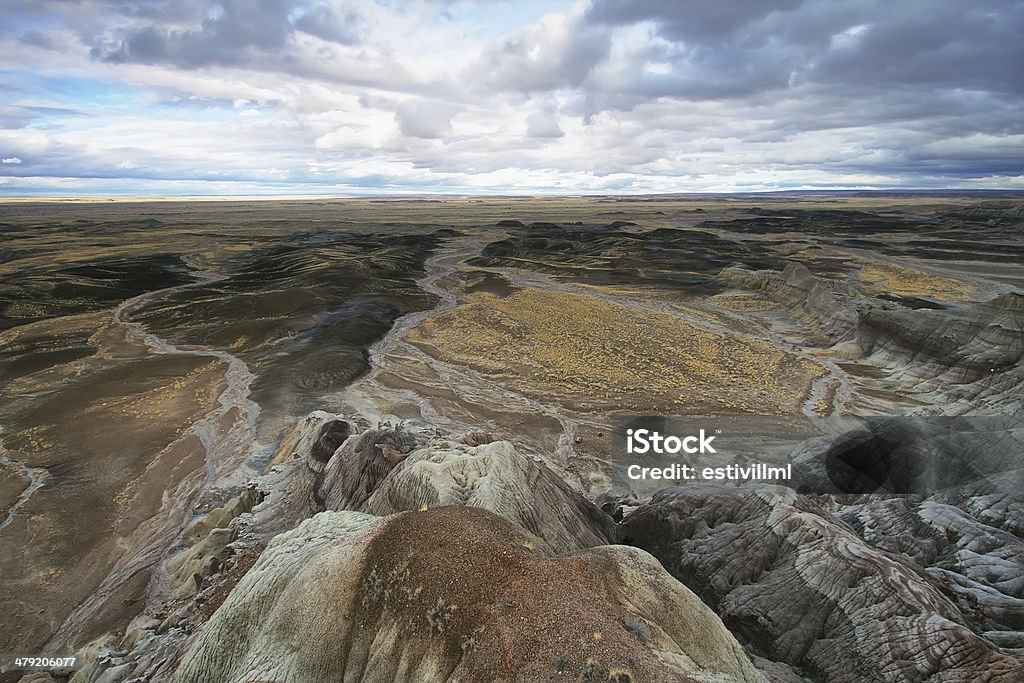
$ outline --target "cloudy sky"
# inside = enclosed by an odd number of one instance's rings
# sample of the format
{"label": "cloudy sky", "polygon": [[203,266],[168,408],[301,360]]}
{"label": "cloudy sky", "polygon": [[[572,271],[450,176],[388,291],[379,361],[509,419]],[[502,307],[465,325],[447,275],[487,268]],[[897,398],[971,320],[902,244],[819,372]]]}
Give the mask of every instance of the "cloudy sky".
{"label": "cloudy sky", "polygon": [[1024,189],[1024,0],[600,0],[517,2],[445,0],[1,0],[0,19],[0,194],[139,194],[618,193],[884,187]]}

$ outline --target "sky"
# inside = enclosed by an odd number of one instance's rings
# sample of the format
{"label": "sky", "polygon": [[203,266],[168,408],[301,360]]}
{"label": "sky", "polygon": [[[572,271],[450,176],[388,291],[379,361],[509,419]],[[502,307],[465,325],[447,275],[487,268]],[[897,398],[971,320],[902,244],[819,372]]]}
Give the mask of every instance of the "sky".
{"label": "sky", "polygon": [[883,188],[1024,188],[1024,0],[596,0],[521,2],[450,0],[1,0],[0,5],[0,195],[613,194]]}

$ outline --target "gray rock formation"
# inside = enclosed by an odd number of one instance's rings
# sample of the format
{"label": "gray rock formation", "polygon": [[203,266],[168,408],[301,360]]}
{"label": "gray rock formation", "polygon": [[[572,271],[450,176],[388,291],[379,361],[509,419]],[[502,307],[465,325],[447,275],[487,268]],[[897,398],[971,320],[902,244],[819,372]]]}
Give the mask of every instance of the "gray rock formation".
{"label": "gray rock formation", "polygon": [[[650,502],[620,501],[627,516],[620,527],[536,459],[522,455],[510,443],[477,436],[448,440],[427,433],[388,428],[359,431],[340,416],[319,412],[304,420],[282,443],[273,471],[262,480],[267,499],[223,528],[218,510],[195,529],[196,546],[180,556],[181,575],[209,572],[195,601],[100,648],[80,680],[127,680],[139,674],[182,683],[217,680],[362,681],[479,680],[765,680],[788,682],[1018,680],[1024,670],[1022,507],[1018,488],[994,486],[992,479],[971,479],[928,496],[806,496],[783,487],[690,485],[662,491]],[[964,445],[954,430],[934,434],[922,430],[923,449],[951,467]],[[991,465],[1020,444],[1015,431],[1010,441],[988,440],[976,455]],[[234,547],[228,571],[207,564]],[[282,524],[291,529],[261,545]],[[635,547],[607,545],[622,537]],[[804,455],[821,456],[809,442]],[[251,551],[255,567],[243,562]]]}
{"label": "gray rock formation", "polygon": [[370,429],[349,438],[322,467],[314,482],[312,490],[313,500],[318,510],[362,510],[372,494],[396,464],[390,454],[406,455],[419,444],[416,437],[408,432],[392,429]]}
{"label": "gray rock formation", "polygon": [[719,273],[719,277],[726,282],[742,288],[764,291],[785,306],[808,329],[831,340],[841,340],[851,335],[857,325],[857,313],[838,299],[833,288],[841,287],[840,283],[817,278],[802,264],[790,262],[783,271],[769,270],[755,271],[736,266],[725,268]]}
{"label": "gray rock formation", "polygon": [[445,507],[378,518],[354,512],[323,512],[275,539],[199,634],[172,679],[177,683],[205,683],[209,681],[284,680],[293,682],[372,681],[584,680],[589,681],[764,681],[717,616],[643,551],[616,545],[590,549],[562,557],[553,557],[544,543],[503,518],[473,507]]}
{"label": "gray rock formation", "polygon": [[856,342],[862,352],[872,363],[890,370],[889,382],[911,393],[930,393],[944,395],[964,408],[979,411],[1004,408],[1020,401],[1019,388],[1024,380],[1024,294],[1009,293],[984,302],[947,310],[871,310],[862,315],[857,331]]}
{"label": "gray rock formation", "polygon": [[[545,465],[516,451],[510,442],[485,440],[482,434],[467,435],[473,445],[436,438],[428,442],[411,432],[389,428],[368,430],[353,435],[336,427],[342,420],[321,418],[308,423],[307,430],[318,430],[319,435],[301,455],[301,472],[289,482],[289,490],[284,497],[306,510],[299,518],[324,510],[350,510],[386,515],[402,511],[452,505],[481,507],[504,517],[544,540],[560,553],[605,544],[615,539],[615,526],[610,517],[573,489]],[[344,433],[346,438],[324,446],[324,435]],[[329,446],[335,446],[330,455],[324,458]]]}
{"label": "gray rock formation", "polygon": [[[883,390],[887,395],[941,407],[942,414],[962,414],[968,412],[1002,411],[1020,404],[1019,388],[1024,380],[1024,294],[1013,292],[1000,295],[986,302],[963,304],[941,310],[907,309],[864,296],[853,284],[815,277],[805,266],[791,262],[784,271],[768,270],[753,271],[740,267],[724,268],[718,277],[738,287],[762,291],[781,303],[810,334],[834,344],[833,350],[841,357],[857,359],[875,367],[884,382],[869,391]],[[869,402],[859,407],[873,413],[879,407]]]}
{"label": "gray rock formation", "polygon": [[321,463],[325,463],[329,461],[336,451],[352,433],[352,428],[347,421],[339,419],[332,419],[321,426],[316,440],[310,449],[310,456],[312,460]]}
{"label": "gray rock formation", "polygon": [[[882,550],[859,537],[854,528],[809,499],[786,488],[763,485],[737,487],[690,485],[665,489],[623,521],[628,541],[651,552],[676,576],[714,608],[737,638],[760,657],[786,664],[799,674],[817,681],[972,681],[976,680],[1019,681],[1024,675],[1024,661],[1009,650],[1003,650],[971,629],[968,619],[944,590],[935,572],[927,573],[909,557]],[[950,528],[964,529],[964,519],[955,515],[943,517],[939,508],[928,505],[905,516],[904,523],[885,534],[898,550],[897,534],[918,524],[918,555],[957,554],[962,542],[936,538]],[[963,546],[997,551],[1001,538],[991,538],[986,546],[978,535],[963,530]],[[862,529],[875,518],[887,524],[893,517],[877,509],[875,516],[864,510],[848,513]],[[1013,576],[1014,553],[1000,566],[1006,579]],[[993,585],[1017,592],[1015,583],[996,579]],[[1003,611],[994,622],[1006,623],[1010,617]],[[969,553],[960,553],[961,566],[971,560]],[[935,533],[921,533],[928,526]]]}
{"label": "gray rock formation", "polygon": [[1003,201],[988,201],[974,204],[957,209],[951,212],[952,216],[961,219],[987,220],[992,225],[999,225],[1016,226],[1018,229],[1024,227],[1024,205],[1015,202]]}
{"label": "gray rock formation", "polygon": [[[838,515],[874,546],[909,556],[941,585],[946,593],[953,596],[962,615],[976,630],[989,633],[1024,630],[1024,542],[1020,537],[984,522],[955,506],[928,500],[916,503],[904,497],[867,502],[843,508]],[[1005,638],[996,636],[989,639],[997,643]],[[1015,507],[1020,511],[1020,496]]]}
{"label": "gray rock formation", "polygon": [[365,510],[380,516],[401,511],[452,505],[471,506],[489,510],[509,520],[542,539],[557,552],[566,552],[609,543],[615,538],[615,527],[610,517],[572,489],[548,468],[517,452],[510,442],[499,441],[474,447],[457,443],[446,446],[432,446],[413,451],[400,467],[395,468],[381,483],[366,503]]}

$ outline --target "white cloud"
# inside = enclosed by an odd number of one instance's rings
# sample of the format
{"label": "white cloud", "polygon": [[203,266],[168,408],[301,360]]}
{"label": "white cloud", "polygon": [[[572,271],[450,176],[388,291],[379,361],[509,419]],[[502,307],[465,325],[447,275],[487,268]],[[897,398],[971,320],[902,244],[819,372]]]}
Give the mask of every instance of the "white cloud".
{"label": "white cloud", "polygon": [[403,135],[414,138],[433,139],[443,138],[452,133],[452,118],[458,112],[457,108],[448,103],[425,100],[413,100],[399,104],[395,113],[395,119],[399,129]]}
{"label": "white cloud", "polygon": [[525,136],[533,138],[559,138],[566,135],[560,126],[556,115],[554,111],[549,108],[534,112],[525,118],[526,127]]}
{"label": "white cloud", "polygon": [[17,165],[22,163],[21,159],[17,157],[8,157],[1,160],[0,159],[0,163],[7,165]]}
{"label": "white cloud", "polygon": [[[47,3],[48,40],[21,38],[20,15],[0,13],[0,43],[0,86],[11,95],[0,109],[0,134],[5,192],[27,187],[154,187],[247,187],[405,191],[660,191],[750,189],[825,185],[1019,186],[1024,102],[1019,73],[1024,12],[1019,3],[979,0],[977,13],[953,4],[922,14],[925,0],[911,0],[897,11],[859,0],[784,0],[768,5],[608,0],[539,3],[439,2],[372,3],[276,0],[262,4],[266,26],[231,27],[226,10],[203,28],[212,1],[146,0],[130,12],[114,2]],[[309,22],[315,17],[330,19],[325,30]]]}

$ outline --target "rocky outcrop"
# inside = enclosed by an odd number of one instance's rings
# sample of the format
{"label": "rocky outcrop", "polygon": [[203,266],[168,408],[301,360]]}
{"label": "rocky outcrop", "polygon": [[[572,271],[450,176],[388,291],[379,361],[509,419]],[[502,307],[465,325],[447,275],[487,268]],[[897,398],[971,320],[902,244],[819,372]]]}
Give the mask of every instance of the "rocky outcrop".
{"label": "rocky outcrop", "polygon": [[[737,638],[760,657],[786,664],[799,674],[816,681],[928,681],[1019,680],[1024,673],[1024,661],[975,632],[935,575],[927,573],[909,557],[888,552],[863,540],[851,526],[808,498],[782,487],[755,485],[740,488],[708,485],[688,485],[664,490],[623,520],[628,541],[651,552],[676,576],[714,608]],[[888,535],[892,541],[904,529],[932,527],[934,533],[920,533],[920,553],[937,555],[950,546],[959,549],[959,542],[937,539],[941,529],[964,523],[954,515],[943,522],[938,508],[926,506],[910,515]],[[982,547],[978,537],[968,533],[964,538],[965,547]],[[848,514],[864,529],[864,511]],[[1000,539],[990,539],[989,549],[998,548]],[[892,516],[879,514],[878,519],[889,521]]]}
{"label": "rocky outcrop", "polygon": [[[312,489],[313,501],[319,510],[362,510],[373,493],[388,474],[419,442],[414,434],[398,429],[369,429],[348,439],[321,467]],[[316,468],[319,463],[313,462],[310,468]]]}
{"label": "rocky outcrop", "polygon": [[610,517],[574,490],[540,460],[520,454],[508,441],[495,441],[485,433],[469,433],[458,442],[388,427],[351,434],[351,427],[337,416],[323,417],[308,423],[305,429],[319,433],[317,439],[305,442],[307,450],[300,454],[299,476],[292,477],[278,507],[303,508],[304,512],[293,511],[300,519],[323,510],[353,510],[379,515],[451,505],[480,507],[500,515],[540,538],[560,552],[607,544],[615,539],[615,526]]}
{"label": "rocky outcrop", "polygon": [[432,446],[413,451],[404,462],[384,479],[366,503],[365,510],[379,516],[407,510],[455,505],[483,508],[502,516],[542,539],[557,552],[566,552],[609,543],[616,537],[612,519],[571,488],[547,467],[517,452],[510,442],[500,441],[474,447],[457,443],[446,446]]}
{"label": "rocky outcrop", "polygon": [[771,270],[752,270],[736,266],[725,268],[719,273],[719,277],[726,282],[742,288],[764,291],[788,308],[799,321],[810,330],[832,340],[839,340],[851,335],[857,323],[856,311],[843,304],[832,289],[841,285],[815,277],[803,264],[789,262],[783,271]]}
{"label": "rocky outcrop", "polygon": [[545,543],[499,516],[472,507],[444,507],[381,518],[353,512],[323,512],[275,539],[196,638],[173,678],[176,683],[205,683],[212,680],[373,681],[581,680],[588,681],[758,681],[763,679],[716,615],[642,550],[617,546],[590,549],[562,557],[552,556]]}
{"label": "rocky outcrop", "polygon": [[[236,515],[234,502],[195,527],[196,546],[180,556],[180,577],[201,575],[193,601],[103,647],[80,680],[126,680],[144,674],[185,683],[214,680],[367,681],[472,680],[627,680],[918,681],[1018,680],[1023,667],[1023,508],[1007,455],[1019,452],[1017,433],[980,438],[973,453],[953,430],[920,431],[920,449],[954,470],[958,453],[987,470],[1002,468],[1011,479],[969,479],[928,496],[808,496],[783,487],[690,485],[664,490],[648,503],[630,497],[608,507],[626,516],[619,526],[536,459],[482,432],[448,439],[431,432],[385,427],[361,431],[342,416],[317,412],[283,441],[272,472],[257,482],[268,498],[224,527],[220,521]],[[809,473],[828,443],[805,442],[799,471]],[[269,531],[292,524],[263,550]]]}
{"label": "rocky outcrop", "polygon": [[[1000,295],[988,301],[934,309],[925,307],[907,308],[865,296],[854,285],[815,277],[805,266],[791,262],[782,272],[731,267],[722,270],[719,278],[737,287],[762,291],[784,305],[798,322],[812,334],[834,344],[833,351],[840,357],[859,360],[880,370],[886,380],[869,390],[891,396],[916,397],[924,403],[941,403],[947,414],[1005,409],[1019,401],[1018,388],[1024,380],[1024,294],[1013,292]],[[870,400],[860,408],[876,413]]]}
{"label": "rocky outcrop", "polygon": [[1024,631],[1024,541],[1019,537],[983,522],[955,506],[928,500],[916,504],[905,497],[868,502],[844,508],[838,515],[873,545],[911,556],[952,596],[965,620],[979,632]]}
{"label": "rocky outcrop", "polygon": [[271,490],[268,508],[274,510],[272,514],[264,513],[258,525],[272,535],[291,528],[307,517],[324,510],[364,510],[368,498],[394,467],[425,439],[411,432],[387,427],[356,432],[356,428],[341,416],[317,410],[305,418],[286,436],[273,459],[274,466],[264,485]]}
{"label": "rocky outcrop", "polygon": [[893,373],[889,378],[894,385],[906,385],[907,390],[914,393],[941,392],[976,411],[1002,407],[1019,400],[1018,388],[1024,380],[1024,294],[1008,293],[985,302],[948,310],[871,310],[862,315],[855,341],[865,356],[873,363],[890,369]]}
{"label": "rocky outcrop", "polygon": [[304,519],[324,508],[313,499],[316,483],[322,480],[325,466],[339,446],[347,440],[339,438],[347,432],[351,435],[353,428],[342,416],[324,411],[313,411],[293,425],[283,436],[270,460],[268,471],[257,486],[267,495],[267,502],[260,510],[256,510],[254,523],[249,525],[250,530],[256,529],[263,542],[277,534],[293,528]]}
{"label": "rocky outcrop", "polygon": [[1024,227],[1024,204],[1018,202],[1002,201],[981,202],[960,208],[949,213],[953,217],[959,219],[984,220],[991,224]]}
{"label": "rocky outcrop", "polygon": [[[284,434],[271,459],[270,465],[275,466],[294,458],[300,458],[308,455],[315,460],[325,461],[333,452],[332,448],[326,458],[322,457],[322,453],[326,450],[326,441],[325,434],[334,432],[328,425],[335,422],[342,422],[339,416],[323,411],[318,410],[312,412],[292,425]],[[313,453],[314,448],[318,450],[318,455]]]}
{"label": "rocky outcrop", "polygon": [[960,368],[965,374],[964,379],[976,379],[993,371],[1002,371],[1020,364],[1024,351],[1024,294],[1009,293],[985,302],[946,311],[873,310],[865,314],[858,329],[857,340],[867,354],[883,354],[889,349],[902,349],[904,357],[909,349],[925,369],[937,365],[949,368]]}
{"label": "rocky outcrop", "polygon": [[310,450],[310,456],[312,460],[322,463],[328,462],[337,450],[353,432],[349,423],[340,419],[332,419],[322,425],[316,439]]}

